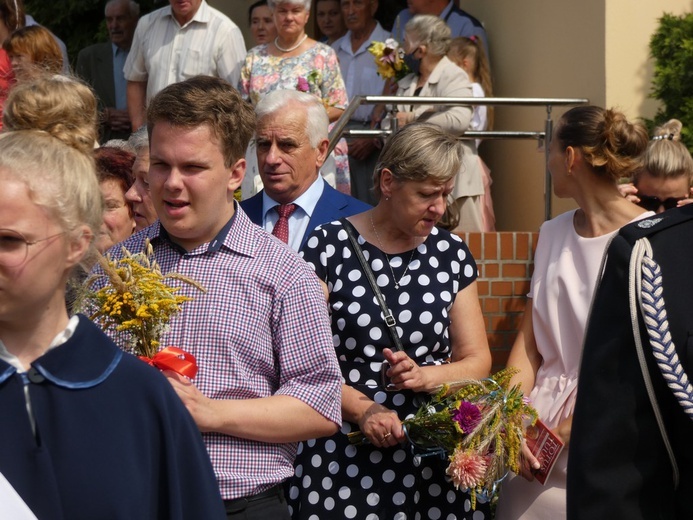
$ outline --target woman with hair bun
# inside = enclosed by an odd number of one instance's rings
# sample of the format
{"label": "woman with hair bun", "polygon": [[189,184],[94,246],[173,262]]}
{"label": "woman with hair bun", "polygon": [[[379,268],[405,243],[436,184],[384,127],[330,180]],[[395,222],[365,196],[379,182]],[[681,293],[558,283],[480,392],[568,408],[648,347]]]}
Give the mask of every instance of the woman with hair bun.
{"label": "woman with hair bun", "polygon": [[630,122],[618,111],[592,106],[575,107],[565,113],[557,124],[550,141],[548,164],[556,197],[575,199],[579,207],[545,222],[541,227],[534,262],[534,271],[521,328],[510,353],[508,365],[521,370],[514,380],[530,398],[542,421],[566,444],[544,486],[534,480],[533,475],[540,463],[524,448],[525,459],[521,476],[513,476],[503,483],[496,516],[497,520],[536,519],[558,520],[566,517],[566,474],[572,417],[576,395],[578,371],[586,323],[604,252],[613,235],[625,224],[654,214],[631,203],[620,194],[617,185],[618,179],[632,175],[640,167],[640,158],[648,143],[647,131],[642,125]]}
{"label": "woman with hair bun", "polygon": [[[40,129],[25,128],[0,134],[0,289],[0,409],[4,410],[0,427],[0,474],[17,494],[0,489],[0,510],[7,507],[10,500],[30,518],[26,506],[36,518],[69,519],[119,518],[150,519],[226,518],[213,471],[196,425],[166,379],[156,369],[122,351],[85,316],[68,317],[65,300],[67,278],[92,247],[102,221],[102,201],[94,165],[93,150],[64,130],[69,127],[78,136],[95,135],[90,121],[96,117],[95,102],[88,117],[78,112],[84,107],[62,103],[64,125],[53,124]],[[42,106],[46,93],[38,87],[21,91],[21,99],[33,107]],[[76,90],[76,82],[64,82]]]}
{"label": "woman with hair bun", "polygon": [[16,85],[8,98],[3,115],[3,122],[5,130],[29,130],[33,129],[44,130],[86,154],[92,153],[98,137],[97,106],[94,94],[89,86],[77,79],[60,75],[45,75],[32,81]]}
{"label": "woman with hair bun", "polygon": [[632,184],[623,184],[618,186],[621,193],[631,201],[646,209],[660,213],[671,208],[691,203],[691,186],[693,179],[693,158],[687,148],[681,141],[682,123],[676,119],[672,119],[656,129],[643,156],[643,163],[641,168],[634,173]]}

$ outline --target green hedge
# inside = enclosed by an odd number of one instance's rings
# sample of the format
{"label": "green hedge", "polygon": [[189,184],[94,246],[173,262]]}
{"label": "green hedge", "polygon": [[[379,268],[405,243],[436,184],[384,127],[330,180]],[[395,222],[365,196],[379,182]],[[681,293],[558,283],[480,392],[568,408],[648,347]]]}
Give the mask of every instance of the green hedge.
{"label": "green hedge", "polygon": [[650,42],[651,55],[655,61],[653,84],[651,96],[661,101],[663,106],[657,112],[654,119],[646,121],[650,129],[673,118],[679,119],[683,124],[682,140],[690,150],[693,146],[693,13],[677,16],[666,14],[659,20],[659,27],[652,36]]}
{"label": "green hedge", "polygon": [[[97,42],[107,41],[107,35],[104,18],[105,0],[25,0],[25,10],[35,18],[37,22],[47,27],[65,42],[72,65],[74,65],[78,52],[83,48]],[[156,8],[167,4],[166,0],[138,0],[142,14],[147,13]]]}

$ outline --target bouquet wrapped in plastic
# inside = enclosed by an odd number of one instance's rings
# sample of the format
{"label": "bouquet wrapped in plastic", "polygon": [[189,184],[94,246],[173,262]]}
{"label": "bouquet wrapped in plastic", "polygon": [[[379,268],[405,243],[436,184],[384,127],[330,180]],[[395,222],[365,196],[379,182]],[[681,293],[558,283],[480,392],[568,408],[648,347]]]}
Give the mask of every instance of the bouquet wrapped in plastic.
{"label": "bouquet wrapped in plastic", "polygon": [[[469,491],[472,501],[472,507],[476,507],[477,496],[488,500],[496,493],[498,485],[510,470],[518,472],[524,428],[528,420],[532,424],[536,421],[537,413],[528,403],[518,386],[510,387],[510,380],[518,371],[512,368],[507,368],[486,379],[462,381],[444,385],[431,401],[421,406],[414,416],[402,422],[406,436],[415,453],[422,456],[437,455],[448,458],[449,464],[446,472],[457,489]],[[366,441],[365,436],[359,431],[349,433],[350,442],[357,445]]]}

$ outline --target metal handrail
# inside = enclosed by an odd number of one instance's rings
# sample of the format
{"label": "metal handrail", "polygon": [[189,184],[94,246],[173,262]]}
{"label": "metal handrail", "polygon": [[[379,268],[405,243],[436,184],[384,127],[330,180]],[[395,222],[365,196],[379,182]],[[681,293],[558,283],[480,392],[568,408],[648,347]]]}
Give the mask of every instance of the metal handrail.
{"label": "metal handrail", "polygon": [[[354,113],[361,105],[368,104],[414,105],[418,104],[441,105],[468,105],[475,106],[479,105],[496,106],[544,106],[547,114],[543,132],[486,131],[482,132],[467,131],[460,137],[464,139],[535,139],[540,140],[552,134],[553,124],[551,113],[553,106],[571,106],[588,104],[589,100],[585,98],[490,98],[462,97],[456,98],[448,97],[390,96],[355,96],[337,121],[329,134],[329,152],[333,150],[339,138],[343,135],[376,137],[389,135],[391,130],[345,130],[346,126]],[[545,162],[545,220],[551,219],[551,179],[548,167],[548,146],[544,146]]]}

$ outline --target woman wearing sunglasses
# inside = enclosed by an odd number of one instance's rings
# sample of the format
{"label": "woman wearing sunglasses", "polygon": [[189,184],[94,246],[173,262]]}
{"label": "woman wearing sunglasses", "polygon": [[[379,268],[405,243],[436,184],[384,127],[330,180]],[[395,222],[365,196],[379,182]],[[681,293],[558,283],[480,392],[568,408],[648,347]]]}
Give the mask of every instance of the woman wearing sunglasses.
{"label": "woman wearing sunglasses", "polygon": [[673,119],[657,128],[643,156],[643,167],[633,175],[633,183],[619,185],[619,189],[623,196],[647,210],[659,213],[672,208],[693,202],[691,195],[691,184],[693,180],[693,158],[681,139],[682,124],[679,120]]}

